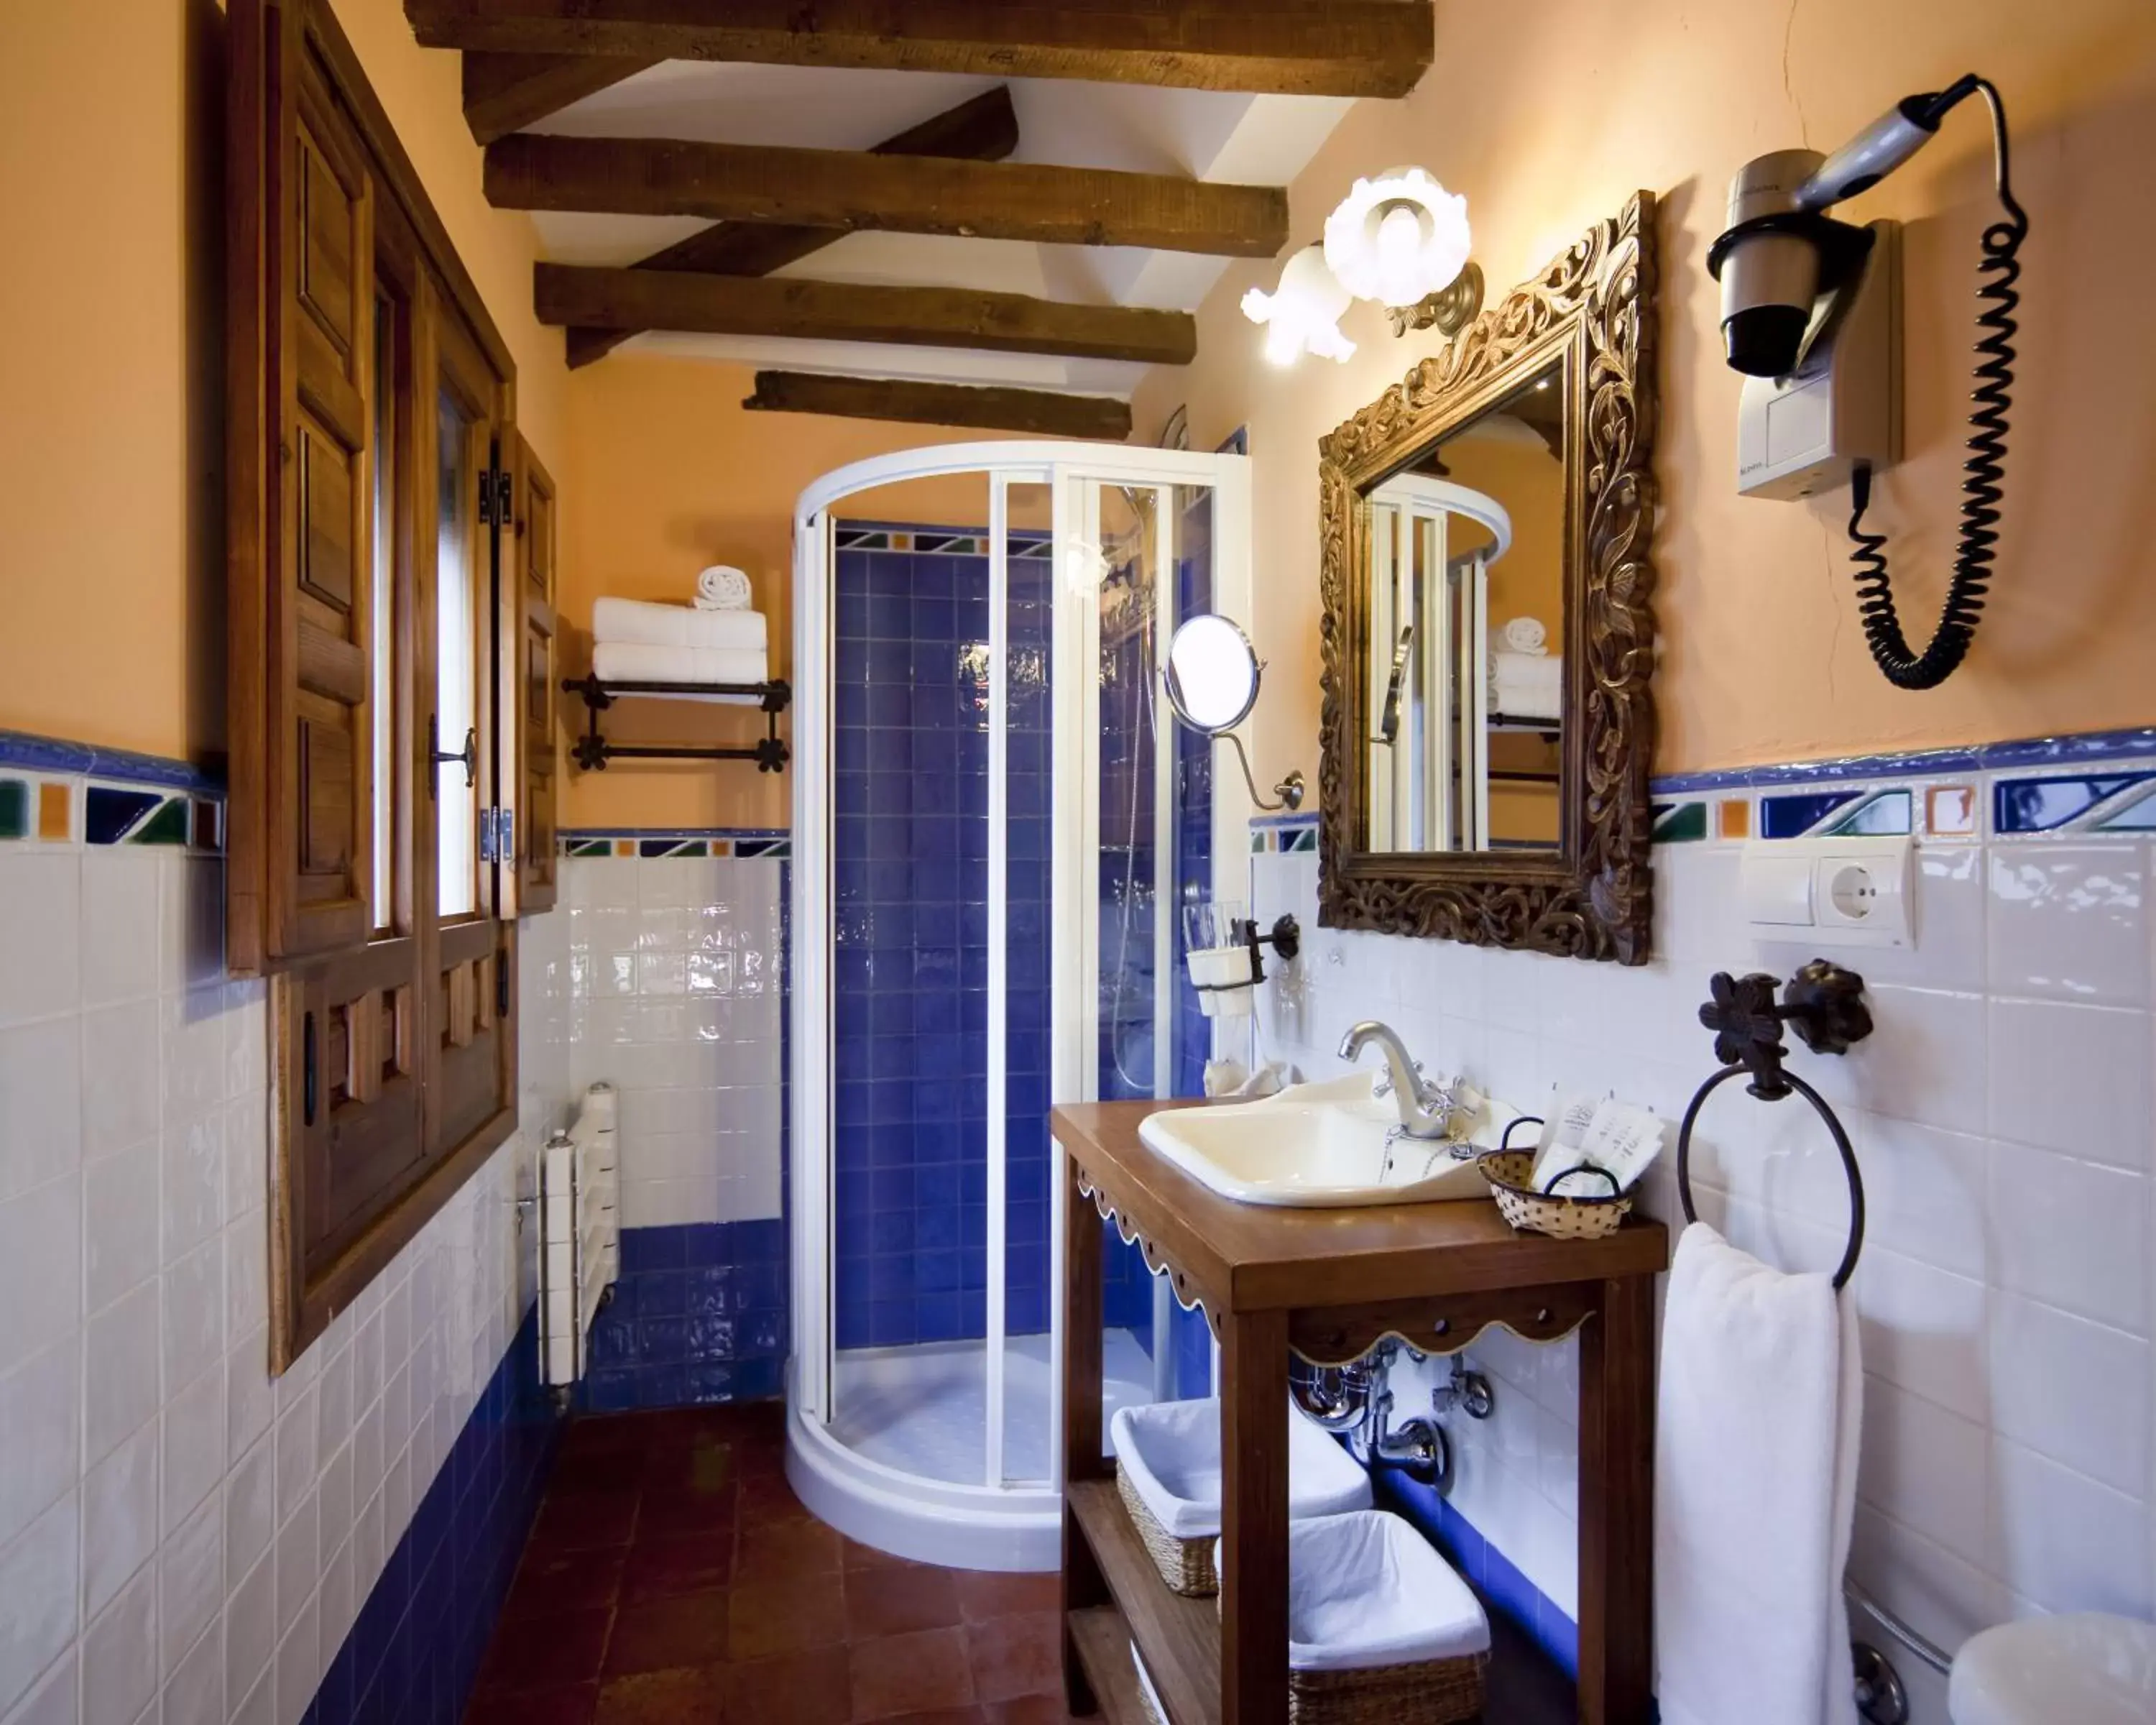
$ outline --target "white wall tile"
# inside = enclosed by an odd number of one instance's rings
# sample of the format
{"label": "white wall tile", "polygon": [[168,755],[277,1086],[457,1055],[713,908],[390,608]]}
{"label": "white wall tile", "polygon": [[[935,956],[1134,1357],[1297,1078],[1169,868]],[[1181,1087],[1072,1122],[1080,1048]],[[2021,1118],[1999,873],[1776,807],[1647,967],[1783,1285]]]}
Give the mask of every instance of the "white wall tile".
{"label": "white wall tile", "polygon": [[2003,1438],[1994,1440],[1991,1568],[2015,1594],[2056,1611],[2101,1610],[2145,1619],[2156,1615],[2156,1591],[2152,1591],[2150,1553],[2145,1518],[2138,1500],[2102,1486]]}
{"label": "white wall tile", "polygon": [[157,1143],[154,1137],[112,1154],[92,1158],[83,1168],[83,1234],[84,1304],[88,1312],[99,1312],[156,1273],[159,1268],[160,1168]]}
{"label": "white wall tile", "polygon": [[223,881],[222,867],[215,859],[173,855],[164,858],[158,884],[161,896],[159,922],[159,987],[167,994],[222,983],[224,976],[223,915]]}
{"label": "white wall tile", "polygon": [[159,1290],[154,1277],[88,1321],[85,1329],[85,1464],[93,1466],[157,1412],[162,1399]]}
{"label": "white wall tile", "polygon": [[74,1171],[81,1158],[83,1111],[80,1071],[80,1024],[71,1017],[59,1017],[0,1029],[0,1200],[10,1198]]}
{"label": "white wall tile", "polygon": [[2059,1150],[2120,1167],[2148,1169],[2150,1164],[2151,1084],[2149,1019],[2145,1013],[2044,1001],[2001,999],[1990,1004],[1989,1091],[1993,1132],[1999,1137]]}
{"label": "white wall tile", "polygon": [[222,1357],[197,1378],[174,1393],[163,1410],[162,1439],[163,1517],[167,1530],[193,1512],[213,1493],[225,1474],[227,1450],[226,1420],[228,1395]]}
{"label": "white wall tile", "polygon": [[82,1725],[131,1725],[156,1695],[158,1678],[157,1578],[153,1566],[146,1566],[105,1611],[90,1621],[83,1635]]}
{"label": "white wall tile", "polygon": [[81,854],[80,957],[82,1004],[92,1007],[151,997],[160,991],[159,929],[161,858],[156,851],[119,846],[91,846]]}
{"label": "white wall tile", "polygon": [[1991,846],[1989,855],[1989,952],[1990,986],[1999,993],[2118,1005],[2145,1006],[2149,1004],[2149,940],[2145,913],[2147,888],[2142,847],[2138,845],[2011,845]]}
{"label": "white wall tile", "polygon": [[0,1548],[74,1486],[80,1476],[80,1336],[71,1332],[0,1378]]}
{"label": "white wall tile", "polygon": [[8,958],[0,968],[0,1028],[75,1011],[80,1002],[80,854],[70,850],[12,848],[0,853],[0,949]]}
{"label": "white wall tile", "polygon": [[232,1589],[226,1605],[226,1688],[228,1695],[245,1696],[270,1665],[276,1643],[277,1602],[275,1553],[265,1553]]}
{"label": "white wall tile", "polygon": [[1876,1507],[1892,1504],[1897,1519],[1967,1561],[1980,1563],[1986,1558],[1990,1435],[1984,1425],[1875,1378],[1865,1385],[1858,1489],[1863,1501]]}
{"label": "white wall tile", "polygon": [[2121,1491],[2137,1496],[2146,1491],[2151,1456],[2152,1405],[2150,1350],[2147,1342],[2017,1296],[2002,1294],[1995,1299],[1989,1336],[1995,1393],[1993,1421],[1999,1433]]}
{"label": "white wall tile", "polygon": [[222,1106],[192,1119],[167,1122],[162,1135],[162,1260],[167,1266],[192,1249],[213,1239],[223,1219],[226,1169],[225,1135],[228,1109]]}
{"label": "white wall tile", "polygon": [[222,1636],[214,1620],[171,1673],[162,1697],[162,1725],[224,1725],[226,1717]]}
{"label": "white wall tile", "polygon": [[167,1676],[175,1675],[199,1637],[215,1620],[225,1598],[223,1553],[224,1505],[213,1497],[207,1500],[167,1535],[159,1552],[161,1669]]}
{"label": "white wall tile", "polygon": [[222,1240],[212,1240],[175,1262],[162,1276],[164,1383],[175,1386],[190,1384],[222,1361],[224,1342],[223,1251]]}
{"label": "white wall tile", "polygon": [[154,1420],[124,1441],[110,1455],[89,1471],[83,1482],[82,1568],[85,1610],[93,1616],[110,1603],[156,1550],[159,1534],[158,1495],[158,1426]]}
{"label": "white wall tile", "polygon": [[8,1716],[8,1725],[79,1725],[79,1696],[80,1677],[76,1656],[71,1653],[54,1664],[36,1684],[33,1692],[23,1700],[18,1711]]}
{"label": "white wall tile", "polygon": [[8,1323],[0,1327],[0,1372],[6,1371],[67,1334],[75,1324],[80,1287],[80,1184],[79,1176],[58,1178],[0,1204],[0,1310],[8,1313]]}
{"label": "white wall tile", "polygon": [[2140,1334],[2147,1332],[2150,1245],[2150,1178],[2144,1174],[2095,1164],[2017,1144],[1998,1143],[1990,1147],[1990,1209],[1996,1230],[1999,1286],[2109,1325]]}
{"label": "white wall tile", "polygon": [[64,1653],[77,1631],[80,1555],[78,1499],[72,1492],[47,1511],[0,1552],[0,1711],[4,1711],[28,1691],[41,1672]]}

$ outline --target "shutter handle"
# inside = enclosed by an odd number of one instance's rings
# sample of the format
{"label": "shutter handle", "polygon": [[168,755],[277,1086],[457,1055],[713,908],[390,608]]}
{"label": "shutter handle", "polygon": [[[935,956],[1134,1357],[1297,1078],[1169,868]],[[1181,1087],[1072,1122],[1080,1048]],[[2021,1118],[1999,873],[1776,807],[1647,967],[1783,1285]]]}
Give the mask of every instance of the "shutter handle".
{"label": "shutter handle", "polygon": [[302,1075],[303,1125],[310,1127],[314,1124],[317,1111],[318,1074],[316,1016],[311,1011],[303,1014],[302,1030]]}
{"label": "shutter handle", "polygon": [[[429,721],[429,750],[432,763],[437,767],[448,762],[460,762],[465,770],[465,788],[471,788],[475,785],[477,756],[476,727],[468,728],[462,750],[458,752],[444,751],[439,747],[439,716],[430,715]],[[429,775],[429,798],[438,795],[438,779]]]}

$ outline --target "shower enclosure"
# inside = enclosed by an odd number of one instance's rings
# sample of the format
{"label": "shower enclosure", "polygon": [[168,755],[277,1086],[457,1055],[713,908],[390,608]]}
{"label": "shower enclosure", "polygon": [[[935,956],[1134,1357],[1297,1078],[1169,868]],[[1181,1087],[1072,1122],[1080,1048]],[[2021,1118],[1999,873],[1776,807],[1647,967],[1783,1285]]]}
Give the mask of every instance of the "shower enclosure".
{"label": "shower enclosure", "polygon": [[[1053,1568],[1060,1558],[1060,1346],[1054,1303],[1063,1225],[1046,1119],[1050,1101],[1199,1093],[1209,1034],[1181,963],[1179,905],[1241,895],[1249,809],[1239,777],[1214,778],[1211,742],[1172,723],[1159,689],[1158,656],[1176,623],[1202,609],[1249,615],[1248,467],[1243,458],[1086,444],[980,444],[911,451],[846,467],[812,485],[797,509],[790,1214],[795,1335],[789,1386],[788,1476],[808,1506],[848,1535],[899,1554],[978,1568]],[[1132,1250],[1111,1240],[1105,1345],[1111,1404],[1204,1390],[1203,1320],[1178,1311]]]}

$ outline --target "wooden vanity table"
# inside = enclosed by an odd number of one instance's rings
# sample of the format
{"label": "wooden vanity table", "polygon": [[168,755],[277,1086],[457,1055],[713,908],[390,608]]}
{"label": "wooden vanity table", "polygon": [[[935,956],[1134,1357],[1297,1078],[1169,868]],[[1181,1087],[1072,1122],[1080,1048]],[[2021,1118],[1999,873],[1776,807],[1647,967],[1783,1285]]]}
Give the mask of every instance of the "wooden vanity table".
{"label": "wooden vanity table", "polygon": [[[1063,1565],[1066,1682],[1072,1713],[1102,1712],[1113,1725],[1143,1725],[1128,1644],[1135,1640],[1173,1725],[1284,1725],[1288,1717],[1287,1439],[1289,1351],[1327,1365],[1353,1360],[1388,1333],[1430,1353],[1457,1352],[1493,1322],[1541,1342],[1579,1329],[1578,1717],[1584,1725],[1645,1725],[1650,1717],[1655,1275],[1667,1266],[1667,1236],[1661,1224],[1636,1219],[1601,1241],[1565,1241],[1513,1232],[1491,1202],[1466,1201],[1350,1209],[1256,1208],[1222,1199],[1141,1144],[1137,1126],[1163,1103],[1133,1101],[1056,1107],[1051,1119],[1065,1183],[1063,1448],[1066,1472]],[[1200,1300],[1220,1350],[1224,1530],[1221,1599],[1185,1599],[1163,1585],[1128,1520],[1102,1450],[1103,1214],[1165,1271],[1184,1303]]]}

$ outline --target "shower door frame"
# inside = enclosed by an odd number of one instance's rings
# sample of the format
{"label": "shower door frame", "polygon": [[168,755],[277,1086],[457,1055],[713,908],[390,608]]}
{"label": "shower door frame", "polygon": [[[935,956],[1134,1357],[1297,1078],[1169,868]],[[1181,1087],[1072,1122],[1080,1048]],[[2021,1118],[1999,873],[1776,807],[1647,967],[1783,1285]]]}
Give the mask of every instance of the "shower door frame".
{"label": "shower door frame", "polygon": [[[1051,783],[1087,785],[1091,795],[1051,798],[1050,1101],[1093,1101],[1097,1091],[1099,951],[1099,605],[1071,603],[1065,560],[1081,540],[1098,550],[1099,493],[1106,485],[1157,489],[1156,629],[1175,614],[1173,487],[1204,485],[1213,491],[1210,607],[1248,624],[1252,596],[1250,464],[1247,456],[1107,445],[1004,441],[944,445],[875,458],[827,474],[801,495],[794,521],[794,674],[791,1077],[793,1353],[789,1365],[790,1415],[829,1441],[835,1372],[835,1185],[833,1166],[833,823],[835,534],[833,509],[850,495],[910,480],[981,474],[988,483],[990,556],[989,791],[987,1418],[980,1483],[937,1481],[845,1451],[872,1488],[906,1487],[947,1510],[1003,1506],[1017,1493],[1060,1491],[1063,1334],[1051,1300],[1050,1479],[1012,1480],[1004,1452],[1007,1266],[1004,1082],[1008,839],[1008,499],[1013,484],[1050,487],[1052,562]],[[1210,822],[1215,891],[1239,879],[1252,808],[1240,774],[1217,770],[1224,751],[1216,741]],[[1163,1067],[1173,994],[1173,905],[1155,903],[1156,1081]],[[1173,848],[1173,785],[1175,727],[1154,726],[1157,854]],[[1050,1175],[1050,1288],[1062,1275],[1064,1181]]]}

